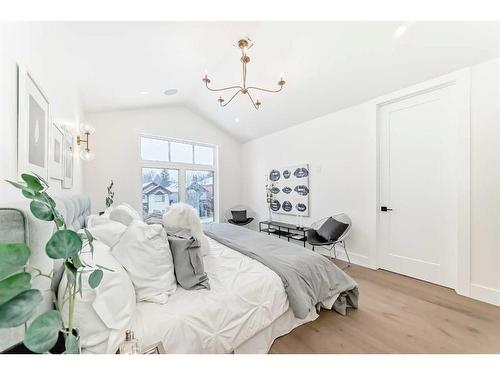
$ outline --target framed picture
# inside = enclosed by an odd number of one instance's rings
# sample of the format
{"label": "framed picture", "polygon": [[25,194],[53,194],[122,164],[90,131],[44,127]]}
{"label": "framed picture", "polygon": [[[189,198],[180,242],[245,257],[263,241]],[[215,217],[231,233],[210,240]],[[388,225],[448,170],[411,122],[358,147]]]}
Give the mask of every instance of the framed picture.
{"label": "framed picture", "polygon": [[159,342],[146,348],[142,350],[141,354],[166,354],[166,352],[165,350],[162,342]]}
{"label": "framed picture", "polygon": [[73,177],[74,157],[73,153],[74,147],[74,140],[72,134],[68,131],[64,135],[63,150],[63,169],[64,173],[63,174],[62,187],[68,189],[72,188],[73,184]]}
{"label": "framed picture", "polygon": [[282,214],[286,214],[298,216],[309,216],[309,197],[310,193],[309,182],[309,167],[307,163],[293,166],[277,168],[271,170],[268,176],[268,182],[273,186],[271,190],[273,196],[270,205],[272,212]]}
{"label": "framed picture", "polygon": [[52,123],[51,127],[49,149],[49,177],[53,179],[59,180],[63,180],[64,176],[64,132],[61,127],[54,123]]}
{"label": "framed picture", "polygon": [[26,68],[19,65],[18,68],[18,172],[19,176],[25,172],[34,172],[45,178],[48,178],[48,155],[49,133],[49,103],[47,98]]}

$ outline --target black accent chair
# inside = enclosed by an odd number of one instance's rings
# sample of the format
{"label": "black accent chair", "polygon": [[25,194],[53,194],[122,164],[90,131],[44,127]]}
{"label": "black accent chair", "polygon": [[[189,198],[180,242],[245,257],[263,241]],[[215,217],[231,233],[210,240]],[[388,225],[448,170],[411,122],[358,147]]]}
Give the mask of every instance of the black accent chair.
{"label": "black accent chair", "polygon": [[236,207],[229,210],[227,211],[225,216],[228,223],[229,223],[240,226],[244,226],[248,224],[254,220],[254,217],[248,217],[248,209],[244,207]]}
{"label": "black accent chair", "polygon": [[317,233],[320,228],[330,217],[327,217],[316,222],[311,225],[311,229],[308,230],[306,234],[307,241],[312,247],[313,252],[316,247],[325,247],[330,253],[330,257],[332,257],[332,250],[335,258],[337,259],[336,246],[340,244],[345,252],[349,265],[351,264],[350,258],[347,250],[345,241],[349,235],[351,230],[352,222],[350,218],[346,214],[342,214],[331,216],[332,218],[341,223],[347,224],[347,227],[345,229],[336,240],[330,240],[326,239]]}

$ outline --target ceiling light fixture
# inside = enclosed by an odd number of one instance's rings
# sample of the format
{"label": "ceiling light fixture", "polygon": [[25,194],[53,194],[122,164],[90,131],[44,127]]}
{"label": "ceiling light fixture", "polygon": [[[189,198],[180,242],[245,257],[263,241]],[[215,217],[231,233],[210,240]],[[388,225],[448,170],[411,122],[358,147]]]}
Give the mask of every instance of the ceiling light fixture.
{"label": "ceiling light fixture", "polygon": [[401,38],[408,30],[413,24],[415,22],[408,22],[399,26],[395,31],[393,35],[393,38],[396,39]]}
{"label": "ceiling light fixture", "polygon": [[255,100],[254,100],[250,92],[252,90],[256,90],[273,93],[280,92],[285,84],[282,73],[279,81],[277,83],[279,88],[275,90],[266,89],[253,86],[247,86],[247,65],[250,61],[250,58],[246,52],[254,45],[249,38],[242,38],[237,43],[237,47],[241,49],[241,56],[240,60],[242,64],[242,86],[238,85],[221,88],[218,89],[209,87],[211,81],[208,77],[208,72],[205,70],[205,76],[201,79],[205,84],[207,89],[211,91],[216,91],[237,90],[226,103],[225,99],[221,95],[218,100],[221,107],[225,107],[240,93],[248,96],[254,108],[258,110],[261,104],[258,95]]}

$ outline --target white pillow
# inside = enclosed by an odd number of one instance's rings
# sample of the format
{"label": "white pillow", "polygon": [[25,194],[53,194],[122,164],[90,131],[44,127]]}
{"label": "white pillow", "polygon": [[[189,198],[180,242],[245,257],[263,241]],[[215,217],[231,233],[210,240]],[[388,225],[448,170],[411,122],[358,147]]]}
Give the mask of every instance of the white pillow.
{"label": "white pillow", "polygon": [[127,228],[124,224],[110,219],[104,216],[90,215],[88,221],[88,226],[87,228],[94,238],[105,244],[111,248],[117,243]]}
{"label": "white pillow", "polygon": [[[113,270],[113,272],[104,270],[104,275],[97,290],[91,289],[88,283],[90,272],[82,273],[82,296],[78,293],[75,300],[74,313],[74,326],[79,329],[82,352],[87,353],[115,353],[124,338],[124,332],[130,328],[132,317],[135,311],[136,303],[135,292],[131,281],[127,273],[119,263],[112,255],[110,249],[102,243],[95,241],[94,246],[94,253],[93,260],[89,253],[82,254],[82,258],[90,265],[98,264]],[[66,275],[63,275],[58,291],[58,308],[65,322],[68,322],[68,303],[62,304],[67,283]]]}
{"label": "white pillow", "polygon": [[135,220],[142,221],[141,217],[137,211],[132,207],[125,203],[123,203],[118,206],[112,209],[109,215],[110,219],[121,223],[128,226]]}
{"label": "white pillow", "polygon": [[134,221],[127,229],[119,241],[114,247],[112,252],[115,257],[127,271],[133,283],[136,293],[137,301],[148,301],[163,304],[167,302],[169,296],[175,292],[177,287],[177,283],[175,277],[173,260],[166,233],[161,225],[148,225],[142,222]]}
{"label": "white pillow", "polygon": [[163,216],[163,224],[168,233],[169,229],[174,231],[181,229],[189,230],[192,236],[200,242],[200,252],[202,256],[208,255],[209,251],[209,242],[203,231],[202,225],[195,209],[190,205],[183,203],[174,203]]}

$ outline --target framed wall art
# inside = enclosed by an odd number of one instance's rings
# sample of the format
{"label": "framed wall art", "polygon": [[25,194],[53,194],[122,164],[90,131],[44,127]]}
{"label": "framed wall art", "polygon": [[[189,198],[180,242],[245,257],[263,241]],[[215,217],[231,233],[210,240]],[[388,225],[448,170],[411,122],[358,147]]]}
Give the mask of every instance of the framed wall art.
{"label": "framed wall art", "polygon": [[64,176],[64,142],[65,136],[62,127],[52,122],[50,129],[50,135],[49,152],[49,177],[53,179],[59,180],[63,180]]}
{"label": "framed wall art", "polygon": [[45,178],[48,177],[48,154],[49,134],[49,102],[40,87],[35,81],[25,67],[18,65],[18,175],[27,172],[34,172]]}
{"label": "framed wall art", "polygon": [[269,184],[271,184],[272,200],[270,204],[271,212],[282,214],[286,214],[298,216],[309,216],[309,197],[310,193],[309,186],[309,168],[308,164],[303,164],[288,167],[276,168],[271,170],[268,176]]}
{"label": "framed wall art", "polygon": [[65,133],[63,145],[63,168],[64,174],[63,172],[62,188],[69,189],[73,187],[73,179],[74,157],[74,139],[72,134],[67,130]]}

